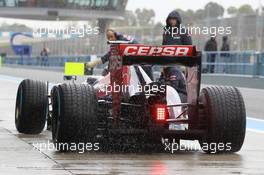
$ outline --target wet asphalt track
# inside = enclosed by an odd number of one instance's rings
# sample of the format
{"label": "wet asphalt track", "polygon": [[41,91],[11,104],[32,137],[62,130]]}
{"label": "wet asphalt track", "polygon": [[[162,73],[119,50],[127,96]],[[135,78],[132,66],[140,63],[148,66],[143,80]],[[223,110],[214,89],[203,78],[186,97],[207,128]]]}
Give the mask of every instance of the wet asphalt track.
{"label": "wet asphalt track", "polygon": [[[240,88],[245,99],[248,119],[248,129],[244,145],[241,151],[236,154],[224,155],[208,155],[199,150],[183,151],[172,153],[132,154],[114,154],[98,152],[80,154],[76,153],[60,153],[50,150],[42,148],[42,143],[48,144],[51,138],[50,133],[46,131],[39,136],[18,134],[14,125],[14,112],[16,91],[19,83],[23,78],[29,78],[42,80],[57,83],[61,82],[63,74],[58,72],[49,72],[43,71],[22,69],[0,68],[0,174],[25,174],[29,175],[42,174],[50,174],[54,175],[69,174],[145,174],[153,175],[164,174],[182,175],[189,174],[211,174],[215,173],[220,174],[264,174],[264,109],[263,105],[264,97],[264,90]],[[184,145],[190,143],[184,141]]]}

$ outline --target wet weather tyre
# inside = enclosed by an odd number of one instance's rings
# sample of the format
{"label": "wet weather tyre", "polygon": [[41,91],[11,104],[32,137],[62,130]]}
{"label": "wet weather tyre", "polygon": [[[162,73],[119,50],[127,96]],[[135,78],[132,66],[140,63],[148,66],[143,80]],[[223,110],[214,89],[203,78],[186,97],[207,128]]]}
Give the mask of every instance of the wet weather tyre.
{"label": "wet weather tyre", "polygon": [[75,151],[70,149],[71,145],[74,144],[74,145],[79,144],[94,143],[96,139],[97,131],[97,120],[96,113],[98,106],[96,95],[95,91],[92,86],[85,84],[62,84],[53,88],[51,92],[52,106],[52,135],[53,141],[57,150],[62,151]]}
{"label": "wet weather tyre", "polygon": [[48,109],[48,103],[47,86],[45,82],[38,81],[26,79],[21,82],[18,88],[16,100],[15,117],[15,124],[18,131],[18,132],[26,134],[37,134],[41,133],[45,125]]}
{"label": "wet weather tyre", "polygon": [[219,153],[223,152],[227,153],[238,152],[241,148],[243,144],[245,136],[246,124],[246,114],[245,107],[242,95],[237,88],[233,87],[217,86],[207,87],[202,90],[200,98],[202,99],[204,105],[205,111],[207,118],[207,134],[203,139],[199,140],[202,150],[208,153]]}

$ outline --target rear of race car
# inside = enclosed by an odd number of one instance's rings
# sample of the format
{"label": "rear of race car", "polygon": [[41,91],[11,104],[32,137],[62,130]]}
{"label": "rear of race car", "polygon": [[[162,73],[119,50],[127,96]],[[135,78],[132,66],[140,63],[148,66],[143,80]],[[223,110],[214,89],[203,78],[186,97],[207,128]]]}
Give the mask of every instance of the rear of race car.
{"label": "rear of race car", "polygon": [[[178,138],[183,138],[190,129],[195,128],[198,121],[197,116],[193,117],[192,113],[197,113],[198,99],[200,88],[201,55],[196,50],[194,46],[151,46],[124,44],[112,44],[111,47],[110,69],[111,79],[111,87],[126,87],[121,89],[124,91],[112,91],[112,112],[114,123],[118,123],[120,119],[125,119],[128,115],[122,112],[124,108],[124,102],[130,104],[132,109],[130,115],[135,111],[136,115],[129,119],[135,120],[139,117],[138,121],[143,123],[139,124],[141,128],[146,130],[146,132],[160,132],[153,135],[165,137],[174,137],[178,134]],[[170,66],[181,65],[186,67],[187,98],[187,102],[182,102],[179,94],[176,89],[164,82],[151,80],[143,68],[150,65]],[[137,115],[139,108],[131,104],[131,99],[139,99],[136,105],[141,105],[144,112],[140,115]],[[137,127],[133,129],[137,132]],[[197,129],[192,131],[196,133]]]}
{"label": "rear of race car", "polygon": [[[111,54],[109,62],[109,72],[107,76],[97,78],[92,82],[85,82],[81,84],[74,83],[65,83],[54,86],[49,94],[45,83],[31,80],[25,80],[20,84],[17,95],[16,112],[16,127],[19,132],[29,134],[38,134],[43,130],[48,113],[51,115],[51,128],[53,141],[58,150],[68,151],[64,146],[73,143],[99,142],[102,147],[113,147],[123,145],[128,141],[128,146],[145,145],[157,146],[161,144],[161,140],[178,140],[182,139],[193,140],[198,140],[204,151],[209,153],[224,152],[236,152],[240,150],[244,142],[246,123],[246,114],[243,99],[237,88],[233,87],[218,86],[206,87],[200,91],[201,79],[201,52],[196,51],[195,46],[153,46],[139,45],[117,42],[110,42]],[[184,79],[186,86],[186,100],[183,100],[182,96],[175,86],[166,81],[152,80],[144,68],[149,65],[170,66],[180,65],[185,67],[184,74]],[[72,79],[71,74],[85,75],[84,64],[75,63],[69,66],[66,79]],[[210,145],[215,145],[212,150]],[[72,66],[78,67],[73,70]]]}
{"label": "rear of race car", "polygon": [[[209,153],[222,152],[235,152],[239,151],[243,144],[246,124],[245,119],[246,114],[243,99],[239,91],[233,87],[220,87],[216,86],[204,88],[200,94],[201,76],[201,52],[198,52],[194,46],[152,46],[111,43],[111,49],[110,66],[109,66],[111,77],[110,83],[112,87],[120,87],[129,86],[119,91],[113,90],[111,94],[112,99],[111,108],[112,125],[109,131],[115,133],[131,135],[137,133],[142,135],[149,140],[155,140],[160,141],[160,139],[177,140],[183,139],[192,140],[199,140],[201,146],[204,151]],[[187,95],[186,101],[182,101],[180,94],[175,88],[166,82],[152,81],[147,75],[143,68],[146,65],[174,66],[180,65],[185,67],[185,79]],[[210,144],[217,145],[217,148],[211,149]],[[127,123],[124,127],[121,123]]]}

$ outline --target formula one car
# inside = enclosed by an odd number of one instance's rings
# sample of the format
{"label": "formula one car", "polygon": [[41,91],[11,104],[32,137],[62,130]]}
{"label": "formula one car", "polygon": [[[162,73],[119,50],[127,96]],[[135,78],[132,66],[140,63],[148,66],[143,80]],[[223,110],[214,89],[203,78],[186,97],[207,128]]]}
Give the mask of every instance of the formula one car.
{"label": "formula one car", "polygon": [[[43,130],[48,114],[51,116],[52,140],[59,150],[66,150],[61,145],[73,143],[99,142],[103,148],[125,145],[131,147],[147,145],[154,146],[162,145],[166,141],[185,139],[190,140],[198,140],[203,150],[208,153],[235,152],[240,150],[244,142],[246,123],[246,114],[243,99],[237,88],[233,87],[217,86],[205,87],[200,92],[201,78],[201,52],[197,51],[195,46],[150,46],[120,42],[111,42],[111,54],[109,62],[109,72],[107,76],[97,78],[93,81],[89,81],[81,84],[73,83],[66,83],[55,85],[48,96],[47,86],[44,82],[29,80],[25,80],[20,84],[17,94],[15,122],[18,131],[27,134],[39,134]],[[152,81],[143,69],[142,65],[158,65],[162,66],[179,65],[186,67],[185,75],[186,81],[187,100],[183,102],[178,91],[165,81]]]}

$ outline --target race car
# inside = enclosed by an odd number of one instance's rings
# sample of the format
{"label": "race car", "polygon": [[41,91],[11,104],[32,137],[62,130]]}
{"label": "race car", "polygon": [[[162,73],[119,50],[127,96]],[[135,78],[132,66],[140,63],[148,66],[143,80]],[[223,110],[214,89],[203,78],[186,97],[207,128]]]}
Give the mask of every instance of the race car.
{"label": "race car", "polygon": [[[58,150],[65,150],[62,145],[73,143],[99,142],[103,149],[131,147],[153,148],[158,147],[166,142],[177,141],[182,139],[191,140],[198,140],[203,151],[207,153],[236,152],[240,150],[244,142],[246,123],[246,114],[244,102],[241,94],[236,87],[214,86],[205,87],[200,92],[201,80],[201,52],[197,51],[195,46],[172,45],[168,46],[151,46],[114,41],[110,45],[109,75],[99,77],[88,77],[88,81],[80,84],[74,82],[55,85],[49,94],[46,82],[27,80],[22,81],[18,88],[16,104],[15,124],[18,132],[28,134],[41,134],[48,117],[50,120],[52,139]],[[184,103],[176,89],[165,81],[152,81],[141,66],[150,65],[169,66],[180,65],[186,67],[185,76],[187,96]],[[67,79],[72,75],[77,74],[75,70],[85,70],[84,64],[70,63],[66,65]],[[68,69],[69,65],[75,65],[79,68]]]}

